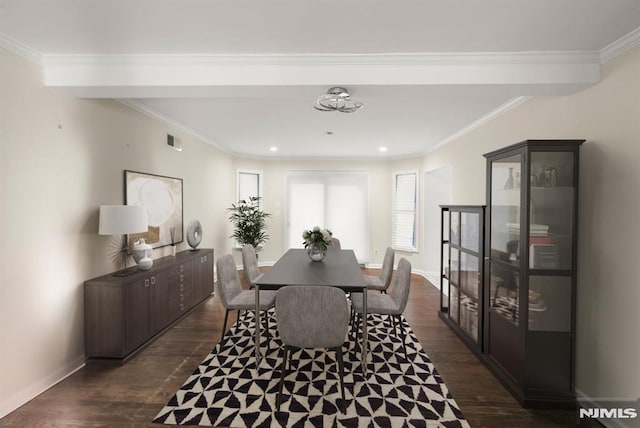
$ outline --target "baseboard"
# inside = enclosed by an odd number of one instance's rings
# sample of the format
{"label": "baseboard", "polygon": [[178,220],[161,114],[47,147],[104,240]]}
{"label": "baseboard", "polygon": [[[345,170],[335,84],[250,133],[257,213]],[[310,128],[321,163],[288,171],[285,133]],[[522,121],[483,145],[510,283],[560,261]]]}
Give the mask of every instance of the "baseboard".
{"label": "baseboard", "polygon": [[12,393],[10,397],[0,403],[0,418],[2,418],[25,404],[36,397],[73,374],[85,366],[85,357],[82,355],[75,359],[75,360],[53,374],[19,391]]}

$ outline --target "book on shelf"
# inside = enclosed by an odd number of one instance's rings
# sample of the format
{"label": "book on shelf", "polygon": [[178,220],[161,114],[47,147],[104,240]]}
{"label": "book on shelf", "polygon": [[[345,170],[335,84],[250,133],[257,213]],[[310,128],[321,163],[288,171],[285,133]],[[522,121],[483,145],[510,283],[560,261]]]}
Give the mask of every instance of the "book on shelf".
{"label": "book on shelf", "polygon": [[530,244],[552,244],[552,239],[548,236],[535,236],[531,235],[529,240]]}
{"label": "book on shelf", "polygon": [[[549,226],[541,224],[530,224],[529,229],[530,236],[535,237],[544,237],[548,236],[549,230]],[[520,223],[507,223],[507,229],[511,232],[516,233],[520,233]]]}

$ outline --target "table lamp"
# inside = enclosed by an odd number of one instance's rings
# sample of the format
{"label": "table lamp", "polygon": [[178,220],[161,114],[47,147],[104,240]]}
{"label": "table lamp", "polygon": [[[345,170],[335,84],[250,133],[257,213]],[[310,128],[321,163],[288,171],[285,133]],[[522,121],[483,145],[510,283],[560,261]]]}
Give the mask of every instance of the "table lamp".
{"label": "table lamp", "polygon": [[128,252],[126,235],[134,233],[140,233],[147,232],[148,228],[148,215],[144,206],[138,205],[100,205],[99,228],[98,234],[103,235],[123,235],[122,246],[120,250],[122,254],[124,269],[116,274],[116,276],[126,276],[138,270],[135,267],[131,269],[126,268]]}

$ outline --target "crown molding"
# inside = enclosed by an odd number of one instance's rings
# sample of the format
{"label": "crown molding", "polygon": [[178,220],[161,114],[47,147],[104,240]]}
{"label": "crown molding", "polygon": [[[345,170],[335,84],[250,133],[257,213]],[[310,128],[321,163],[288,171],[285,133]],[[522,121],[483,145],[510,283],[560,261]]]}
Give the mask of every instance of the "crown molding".
{"label": "crown molding", "polygon": [[427,150],[422,153],[427,154],[455,140],[491,121],[522,104],[531,98],[530,96],[522,96],[513,98],[487,114],[443,140],[432,146]]}
{"label": "crown molding", "polygon": [[43,61],[42,55],[39,52],[32,48],[1,32],[0,33],[0,47],[5,49],[34,63],[38,65],[42,65]]}
{"label": "crown molding", "polygon": [[622,37],[603,48],[600,52],[600,62],[603,64],[611,60],[633,48],[640,45],[640,27],[639,27]]}
{"label": "crown molding", "polygon": [[163,115],[141,103],[133,99],[115,99],[120,103],[149,117],[173,128],[183,132],[201,140],[213,146],[223,152],[231,155],[235,154],[228,149],[218,144],[212,140],[197,133],[190,128]]}

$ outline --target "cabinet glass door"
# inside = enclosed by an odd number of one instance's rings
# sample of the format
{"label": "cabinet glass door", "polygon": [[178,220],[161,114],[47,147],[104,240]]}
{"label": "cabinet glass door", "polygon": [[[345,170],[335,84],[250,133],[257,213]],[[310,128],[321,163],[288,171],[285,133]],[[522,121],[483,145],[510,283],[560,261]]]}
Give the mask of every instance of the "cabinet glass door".
{"label": "cabinet glass door", "polygon": [[531,152],[531,181],[529,225],[529,268],[544,270],[567,270],[571,269],[573,257],[573,227],[575,190],[574,175],[574,154],[569,152]]}
{"label": "cabinet glass door", "polygon": [[517,266],[520,255],[520,248],[519,244],[520,234],[521,188],[520,184],[521,172],[521,160],[522,156],[518,154],[507,158],[497,160],[492,162],[491,183],[491,229],[490,233],[491,255],[492,260],[499,260]]}
{"label": "cabinet glass door", "polygon": [[450,273],[449,260],[450,246],[449,242],[450,236],[450,212],[447,208],[442,208],[441,215],[441,229],[442,239],[441,246],[442,244],[441,253],[442,255],[440,279],[441,294],[440,298],[441,310],[449,307],[449,302],[448,298],[449,294],[449,279]]}
{"label": "cabinet glass door", "polygon": [[522,155],[518,154],[504,158],[495,160],[491,164],[491,218],[490,241],[491,262],[489,274],[490,300],[490,306],[493,311],[513,324],[519,325],[519,292],[518,271],[520,260],[520,232]]}

